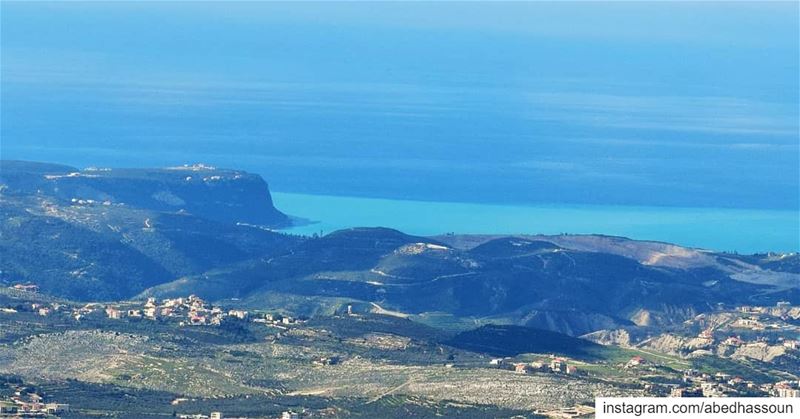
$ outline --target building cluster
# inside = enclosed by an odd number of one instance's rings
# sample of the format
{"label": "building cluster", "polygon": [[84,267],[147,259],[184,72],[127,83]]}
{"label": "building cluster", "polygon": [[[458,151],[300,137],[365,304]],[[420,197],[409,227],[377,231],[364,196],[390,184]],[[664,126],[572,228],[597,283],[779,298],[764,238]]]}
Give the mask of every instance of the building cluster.
{"label": "building cluster", "polygon": [[770,315],[757,315],[749,314],[732,322],[728,327],[739,329],[744,329],[752,331],[777,331],[792,327],[790,325],[786,325],[784,322],[788,320],[798,320],[787,316],[786,318],[774,317]]}
{"label": "building cluster", "polygon": [[[520,374],[525,374],[537,372],[572,375],[584,375],[585,371],[579,369],[576,365],[570,364],[567,359],[555,356],[551,356],[549,360],[537,360],[530,362],[518,362],[508,363],[506,359],[496,358],[490,360],[489,364],[496,367],[509,369]],[[618,366],[625,369],[651,365],[646,359],[639,356],[633,356],[629,361]]]}
{"label": "building cluster", "polygon": [[219,307],[210,305],[196,295],[191,295],[185,298],[164,299],[159,302],[155,298],[149,297],[142,306],[128,306],[124,309],[113,305],[105,306],[105,314],[110,319],[119,319],[123,318],[156,320],[160,319],[167,320],[178,320],[181,325],[220,325],[225,318],[229,317],[244,320],[248,319],[248,311],[232,310],[226,311]]}
{"label": "building cluster", "polygon": [[181,414],[176,416],[182,419],[223,419],[224,417],[222,413],[217,411],[213,411],[209,415],[199,414]]}
{"label": "building cluster", "polygon": [[72,198],[70,202],[74,205],[89,206],[98,205],[111,206],[112,202],[108,200],[102,201],[98,201],[91,199],[86,199]]}
{"label": "building cluster", "polygon": [[733,377],[726,373],[718,372],[714,374],[702,373],[696,370],[691,369],[684,371],[683,384],[672,389],[669,396],[676,397],[725,397],[755,395],[762,395],[760,388],[753,382],[745,380],[740,377]]}
{"label": "building cluster", "polygon": [[[539,361],[539,360],[526,363],[522,362],[512,363],[508,365],[508,368],[519,374],[526,374],[534,372],[555,373],[560,374],[575,375],[581,373],[576,366],[568,364],[567,360],[558,357],[554,357],[548,361]],[[492,359],[489,364],[500,367],[503,367],[506,365],[505,361],[501,359]]]}
{"label": "building cluster", "polygon": [[[245,419],[243,418],[236,418],[225,416],[220,412],[216,411],[209,414],[210,415],[200,414],[181,414],[177,415],[178,418],[185,419]],[[295,411],[285,411],[281,413],[282,414],[274,419],[296,419],[307,418],[312,417],[311,413],[307,411],[303,411],[299,412]]]}
{"label": "building cluster", "polygon": [[683,385],[672,388],[669,396],[676,397],[745,397],[762,396],[785,397],[800,397],[800,381],[783,381],[776,383],[757,384],[741,377],[735,376],[720,372],[715,374],[701,373],[695,370],[688,370],[684,372]]}
{"label": "building cluster", "polygon": [[88,314],[92,313],[103,307],[101,304],[93,303],[78,307],[55,302],[51,303],[38,303],[18,304],[11,307],[0,307],[0,313],[10,314],[23,313],[33,313],[45,317],[57,314],[72,316],[75,320],[79,320]]}
{"label": "building cluster", "polygon": [[782,381],[777,383],[772,384],[768,384],[762,385],[762,390],[766,391],[772,396],[779,397],[783,397],[800,398],[800,381]]}
{"label": "building cluster", "polygon": [[740,313],[759,315],[767,315],[784,319],[792,318],[793,319],[800,319],[800,307],[794,306],[789,302],[785,301],[780,301],[775,304],[775,306],[756,306],[744,305],[736,308]]}
{"label": "building cluster", "polygon": [[773,306],[752,306],[746,305],[737,307],[735,310],[744,315],[744,317],[737,319],[730,327],[747,329],[759,331],[764,330],[772,330],[781,329],[787,326],[783,322],[795,320],[800,320],[800,306],[793,306],[788,302],[782,301]]}
{"label": "building cluster", "polygon": [[192,415],[182,414],[177,416],[182,419],[221,419],[225,417],[222,416],[222,412],[211,412],[211,414],[205,415],[201,413],[197,413]]}
{"label": "building cluster", "polygon": [[227,319],[260,323],[286,330],[291,325],[301,324],[303,321],[287,316],[269,313],[254,315],[245,310],[235,309],[226,310],[218,306],[210,305],[196,295],[191,295],[185,298],[164,299],[159,302],[154,298],[148,298],[142,306],[128,306],[124,309],[117,306],[109,305],[105,307],[105,314],[110,319],[128,318],[133,319],[166,320],[177,320],[181,326],[197,326],[208,325],[217,326]]}
{"label": "building cluster", "polygon": [[0,417],[4,417],[8,416],[15,417],[45,417],[63,414],[69,412],[69,404],[49,402],[45,403],[42,396],[36,393],[28,393],[18,390],[7,400],[0,400]]}
{"label": "building cluster", "polygon": [[198,171],[213,171],[217,168],[214,166],[202,163],[196,163],[191,165],[185,164],[178,166],[168,167],[167,170],[177,170]]}
{"label": "building cluster", "polygon": [[[645,394],[652,396],[691,397],[761,397],[765,396],[782,397],[800,397],[800,381],[783,381],[775,383],[758,384],[750,380],[722,372],[711,374],[690,369],[684,371],[681,384],[658,384],[648,383],[644,385]],[[500,358],[490,359],[489,364],[496,367],[508,369],[520,374],[526,374],[537,372],[573,375],[585,373],[575,366],[569,364],[568,360],[554,356],[549,359],[539,360],[531,362],[508,362],[508,359]],[[625,369],[641,369],[648,370],[659,367],[641,356],[633,356],[626,362],[618,364],[617,367]]]}
{"label": "building cluster", "polygon": [[268,313],[261,315],[253,315],[245,310],[234,309],[226,310],[220,307],[211,305],[194,294],[184,298],[164,299],[159,302],[154,298],[148,298],[143,306],[129,306],[124,310],[116,306],[108,305],[105,309],[106,316],[110,319],[120,319],[125,317],[134,319],[165,320],[178,320],[182,326],[197,326],[208,325],[217,326],[227,319],[233,319],[241,321],[249,321],[285,329],[290,325],[294,325],[303,322],[291,317]]}
{"label": "building cluster", "polygon": [[[789,339],[779,336],[780,337],[757,336],[753,338],[748,338],[741,335],[731,335],[719,341],[719,345],[736,348],[739,347],[756,347],[777,346],[785,348],[788,350],[800,350],[800,342],[796,339]],[[725,351],[718,351],[718,353],[722,353]]]}
{"label": "building cluster", "polygon": [[304,322],[303,320],[294,318],[293,317],[277,314],[268,313],[252,318],[252,321],[256,323],[261,323],[284,330],[288,328],[287,326],[301,324]]}
{"label": "building cluster", "polygon": [[32,284],[16,284],[9,288],[11,288],[20,291],[22,291],[36,293],[40,290],[39,289],[38,285]]}
{"label": "building cluster", "polygon": [[111,320],[118,320],[125,319],[129,320],[176,321],[182,326],[201,326],[206,325],[217,326],[228,320],[244,321],[264,324],[268,326],[286,330],[291,326],[305,323],[303,320],[284,315],[271,313],[261,314],[254,314],[245,310],[235,309],[227,309],[209,304],[195,294],[186,297],[158,300],[152,297],[143,302],[129,302],[114,304],[88,303],[80,306],[57,303],[34,303],[5,307],[0,307],[0,314],[13,314],[21,312],[35,313],[41,316],[61,315],[71,317],[77,321],[88,318],[100,319],[104,317]]}
{"label": "building cluster", "polygon": [[648,366],[649,362],[645,359],[643,357],[636,355],[638,356],[634,356],[628,361],[624,364],[623,368],[629,369],[631,368],[635,368],[643,366]]}
{"label": "building cluster", "polygon": [[750,338],[739,335],[732,335],[724,339],[717,344],[715,352],[718,356],[726,357],[737,352],[738,349],[749,350],[753,350],[766,352],[774,350],[789,351],[800,351],[800,342],[796,339],[787,339],[783,337],[774,337],[759,336],[754,338]]}
{"label": "building cluster", "polygon": [[15,308],[9,307],[3,308],[2,311],[6,313],[16,313],[20,311],[32,312],[37,314],[40,316],[48,316],[54,313],[62,312],[68,309],[68,307],[62,304],[58,303],[52,303],[48,304],[44,303],[32,303],[28,306],[16,306]]}
{"label": "building cluster", "polygon": [[[684,370],[681,384],[657,384],[649,383],[644,385],[645,394],[651,396],[692,397],[758,397],[770,394],[764,388],[749,380],[722,372],[711,374],[692,369]],[[633,356],[623,367],[627,369],[653,366],[650,362],[639,356]]]}
{"label": "building cluster", "polygon": [[741,306],[736,308],[737,317],[729,321],[722,322],[704,329],[686,345],[685,350],[692,351],[694,355],[713,354],[724,357],[734,354],[739,348],[757,350],[775,350],[779,349],[793,351],[800,350],[800,341],[787,336],[800,335],[800,328],[796,325],[800,317],[800,307],[791,306],[786,302],[780,302],[773,306]]}
{"label": "building cluster", "polygon": [[[275,419],[296,419],[311,418],[315,416],[312,411],[303,409],[299,411],[291,410],[283,411],[280,416]],[[322,416],[325,416],[323,411]]]}
{"label": "building cluster", "polygon": [[224,312],[219,307],[210,307],[201,299],[193,294],[186,298],[164,299],[160,303],[154,298],[148,298],[142,306],[128,306],[124,308],[112,305],[106,306],[104,311],[107,317],[115,320],[124,318],[157,320],[161,318],[166,319],[180,319],[182,324],[198,325],[207,324],[220,324]]}

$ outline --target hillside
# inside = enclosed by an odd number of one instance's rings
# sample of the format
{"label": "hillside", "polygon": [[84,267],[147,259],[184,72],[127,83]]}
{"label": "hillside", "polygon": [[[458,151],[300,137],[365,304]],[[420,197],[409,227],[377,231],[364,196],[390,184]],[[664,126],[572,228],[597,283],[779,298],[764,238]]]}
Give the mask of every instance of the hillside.
{"label": "hillside", "polygon": [[[243,216],[242,220],[283,223],[286,217],[272,207],[266,184],[257,177],[209,169],[78,171],[65,166],[36,163],[3,161],[0,173],[0,267],[0,282],[8,284],[35,283],[43,293],[83,300],[129,298],[146,288],[189,275],[198,274],[216,267],[281,252],[297,238],[230,221],[234,217]],[[246,176],[249,180],[233,179],[199,183],[192,186],[176,185],[178,172],[206,176]],[[222,201],[226,195],[234,201]],[[169,195],[175,200],[161,199]],[[264,200],[256,205],[255,199]]]}
{"label": "hillside", "polygon": [[447,322],[456,329],[490,323],[519,325],[550,330],[577,336],[600,330],[634,326],[662,327],[677,324],[721,305],[772,305],[779,301],[797,302],[800,297],[800,274],[796,273],[797,255],[731,255],[670,244],[598,235],[520,236],[462,236],[420,237],[385,228],[353,228],[318,237],[296,237],[269,231],[264,224],[285,222],[285,216],[272,206],[266,183],[257,176],[234,170],[222,170],[200,165],[161,169],[76,169],[59,165],[4,161],[2,171],[0,241],[0,281],[7,285],[34,283],[42,293],[79,300],[185,296],[193,293],[212,301],[236,299],[235,304],[244,308],[291,307],[304,314],[340,312],[346,304],[361,312],[377,311]]}
{"label": "hillside", "polygon": [[[374,303],[385,309],[411,314],[440,312],[459,318],[532,326],[577,335],[597,330],[630,325],[658,326],[678,323],[698,313],[712,309],[714,304],[773,304],[777,301],[796,298],[796,290],[763,283],[736,280],[728,270],[711,267],[684,269],[649,265],[615,254],[567,249],[545,241],[516,238],[499,238],[467,250],[452,248],[436,240],[410,236],[389,229],[352,229],[305,241],[284,255],[219,269],[148,289],[142,296],[170,297],[195,292],[210,299],[241,298],[240,304],[250,307],[273,304],[277,295],[305,298],[318,304],[338,304],[349,300],[359,307]],[[312,311],[319,309],[312,304],[307,306]]]}
{"label": "hillside", "polygon": [[234,223],[238,222],[273,227],[282,227],[290,224],[289,218],[273,206],[267,183],[259,176],[241,171],[220,169],[200,164],[157,169],[129,169],[89,168],[81,170],[67,166],[43,163],[3,160],[0,164],[0,188],[4,195],[44,195],[66,204],[75,201],[105,203],[166,212],[185,212],[211,220]]}

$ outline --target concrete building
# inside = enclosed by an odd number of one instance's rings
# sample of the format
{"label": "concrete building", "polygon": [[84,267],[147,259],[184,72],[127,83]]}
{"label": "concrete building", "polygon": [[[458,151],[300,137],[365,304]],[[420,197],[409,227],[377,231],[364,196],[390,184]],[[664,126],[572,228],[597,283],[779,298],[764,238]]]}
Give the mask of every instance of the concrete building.
{"label": "concrete building", "polygon": [[120,319],[121,317],[121,311],[113,307],[110,306],[105,309],[106,316],[110,319]]}

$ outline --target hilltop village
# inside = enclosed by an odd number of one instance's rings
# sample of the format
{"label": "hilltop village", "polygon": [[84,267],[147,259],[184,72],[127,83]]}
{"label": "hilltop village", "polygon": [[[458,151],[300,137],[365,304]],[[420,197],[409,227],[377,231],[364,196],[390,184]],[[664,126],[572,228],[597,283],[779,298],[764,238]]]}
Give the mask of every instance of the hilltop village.
{"label": "hilltop village", "polygon": [[[143,320],[169,322],[175,322],[180,326],[218,326],[227,321],[244,321],[263,324],[285,330],[290,325],[302,324],[303,320],[276,313],[263,312],[253,315],[246,310],[232,309],[226,310],[218,306],[211,305],[196,295],[158,301],[151,297],[142,302],[121,302],[112,304],[102,303],[89,303],[79,306],[57,302],[49,303],[33,303],[27,306],[0,307],[0,313],[11,314],[22,312],[33,312],[41,316],[67,316],[78,322],[89,319],[106,318],[110,320],[123,320],[132,321]],[[24,285],[16,285],[11,289],[36,292],[36,287]]]}
{"label": "hilltop village", "polygon": [[[800,397],[800,382],[790,367],[776,370],[781,379],[768,380],[706,367],[698,369],[692,360],[713,357],[750,360],[766,367],[767,363],[795,362],[800,356],[799,342],[786,336],[796,335],[800,308],[779,302],[775,307],[745,306],[700,315],[686,323],[687,330],[701,330],[696,336],[680,336],[674,333],[657,335],[646,340],[636,348],[631,348],[627,358],[618,357],[611,361],[590,362],[569,356],[553,354],[539,354],[486,358],[478,364],[474,361],[444,360],[441,367],[454,370],[479,368],[505,370],[508,374],[520,376],[551,376],[556,379],[571,380],[589,380],[606,379],[609,375],[622,376],[643,395],[671,397],[720,397],[747,396]],[[326,335],[325,331],[314,327],[306,327],[307,318],[296,318],[284,312],[252,311],[210,304],[194,294],[185,297],[109,303],[76,304],[55,302],[8,305],[0,308],[0,315],[8,319],[20,315],[67,320],[76,324],[92,322],[171,325],[180,328],[220,328],[234,330],[244,325],[273,329],[264,337],[268,340],[303,338],[310,344]],[[33,396],[23,397],[19,394],[4,401],[3,410],[33,414],[54,414],[69,409],[68,405],[51,400],[45,403]],[[407,348],[410,341],[399,336],[383,333],[374,333],[364,340],[352,343],[382,350],[395,350]],[[334,367],[348,359],[338,355],[320,355],[310,357],[307,366],[314,368]],[[587,414],[589,407],[577,405],[573,408],[546,412],[550,416],[569,417]],[[334,317],[357,320],[362,316],[348,305]],[[36,292],[34,288],[24,285],[12,286],[15,291]],[[285,412],[292,417],[304,417],[302,412]],[[206,417],[199,413],[185,417]]]}

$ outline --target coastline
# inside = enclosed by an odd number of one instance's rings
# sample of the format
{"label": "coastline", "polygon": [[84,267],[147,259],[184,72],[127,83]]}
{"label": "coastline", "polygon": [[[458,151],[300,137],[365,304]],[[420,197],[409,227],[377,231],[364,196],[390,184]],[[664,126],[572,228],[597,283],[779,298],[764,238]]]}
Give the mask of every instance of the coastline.
{"label": "coastline", "polygon": [[277,208],[293,217],[302,218],[307,222],[280,231],[295,234],[329,233],[336,230],[358,226],[369,227],[379,226],[393,228],[412,234],[427,236],[451,233],[460,234],[597,234],[628,237],[633,239],[660,241],[691,247],[743,253],[755,253],[772,251],[793,252],[800,250],[800,241],[791,233],[798,231],[800,222],[795,211],[785,210],[627,206],[575,205],[552,204],[532,206],[421,201],[272,192],[273,199]]}

